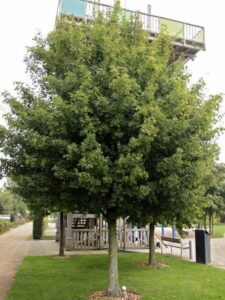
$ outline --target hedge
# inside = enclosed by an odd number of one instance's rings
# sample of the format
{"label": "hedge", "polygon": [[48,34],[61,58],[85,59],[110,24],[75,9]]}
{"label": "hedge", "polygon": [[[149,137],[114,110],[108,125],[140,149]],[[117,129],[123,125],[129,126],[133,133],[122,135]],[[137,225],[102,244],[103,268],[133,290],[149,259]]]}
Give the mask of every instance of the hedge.
{"label": "hedge", "polygon": [[0,234],[1,234],[11,229],[12,228],[14,228],[25,223],[27,221],[23,220],[19,220],[12,222],[11,222],[4,220],[0,220]]}
{"label": "hedge", "polygon": [[34,215],[33,218],[33,239],[41,239],[43,231],[43,216],[41,215]]}

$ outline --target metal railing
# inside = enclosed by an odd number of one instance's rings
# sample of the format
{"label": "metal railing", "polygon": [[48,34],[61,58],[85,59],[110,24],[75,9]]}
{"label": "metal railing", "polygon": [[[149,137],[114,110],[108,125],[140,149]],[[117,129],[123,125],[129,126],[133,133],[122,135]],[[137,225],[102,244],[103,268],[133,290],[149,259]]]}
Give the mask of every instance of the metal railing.
{"label": "metal railing", "polygon": [[[126,9],[122,9],[122,14],[127,17],[137,16],[141,22],[144,29],[150,33],[150,36],[154,36],[159,34],[163,26],[166,26],[169,34],[174,37],[176,41],[185,44],[189,45],[198,46],[204,49],[205,47],[205,36],[204,27],[171,19],[161,17],[137,11],[134,11]],[[108,18],[113,8],[113,6],[108,5],[96,2],[96,0],[82,0],[85,4],[81,14],[80,8],[76,16],[76,9],[70,13],[69,9],[63,12],[62,7],[63,0],[59,0],[56,19],[62,14],[70,15],[69,14],[73,15],[78,18],[93,19],[95,15],[99,12],[101,12],[105,18]]]}
{"label": "metal railing", "polygon": [[[204,27],[182,22],[149,14],[137,11],[128,10],[127,8],[122,10],[124,16],[127,17],[137,16],[141,22],[145,30],[149,31],[151,35],[158,35],[163,27],[167,27],[168,34],[175,37],[179,42],[191,44],[192,43],[198,44],[204,48],[205,40]],[[93,19],[95,15],[99,12],[101,12],[105,18],[108,18],[113,8],[112,6],[95,2],[90,0],[86,0],[86,19]]]}

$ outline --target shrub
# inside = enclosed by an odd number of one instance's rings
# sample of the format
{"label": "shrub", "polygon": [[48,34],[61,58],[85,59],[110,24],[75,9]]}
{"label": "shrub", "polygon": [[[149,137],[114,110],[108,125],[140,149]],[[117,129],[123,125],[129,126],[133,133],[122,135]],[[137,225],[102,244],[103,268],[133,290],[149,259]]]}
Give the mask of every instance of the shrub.
{"label": "shrub", "polygon": [[34,215],[33,222],[33,239],[41,239],[43,231],[43,216],[41,215]]}
{"label": "shrub", "polygon": [[11,214],[10,217],[10,222],[15,222],[17,220],[17,216],[13,214]]}
{"label": "shrub", "polygon": [[2,233],[6,231],[7,227],[10,227],[10,222],[5,220],[0,220],[0,233]]}
{"label": "shrub", "polygon": [[21,219],[13,222],[11,222],[4,220],[0,220],[0,234],[1,234],[7,231],[12,228],[19,226],[17,225],[21,225],[23,224],[27,221]]}

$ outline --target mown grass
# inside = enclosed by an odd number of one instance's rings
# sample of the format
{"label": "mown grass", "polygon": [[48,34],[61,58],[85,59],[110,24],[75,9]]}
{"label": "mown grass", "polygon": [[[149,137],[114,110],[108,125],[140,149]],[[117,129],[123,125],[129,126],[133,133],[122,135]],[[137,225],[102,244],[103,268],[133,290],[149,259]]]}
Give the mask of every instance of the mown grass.
{"label": "mown grass", "polygon": [[[219,224],[215,224],[213,227],[213,232],[212,237],[215,238],[223,238],[225,233],[225,224],[223,223]],[[224,298],[225,300],[225,297]]]}
{"label": "mown grass", "polygon": [[56,238],[56,236],[54,235],[42,235],[41,239],[44,240],[55,240]]}
{"label": "mown grass", "polygon": [[[11,290],[8,295],[7,300],[86,300],[92,291],[102,290],[106,288],[107,284],[107,263],[108,259],[107,255],[78,255],[65,258],[51,257],[26,257],[17,274]],[[158,259],[161,263],[169,265],[167,268],[155,269],[146,268],[144,264],[147,260],[147,254],[119,254],[120,284],[127,286],[128,290],[137,292],[143,295],[142,300],[163,300],[174,299],[178,300],[221,299],[225,299],[225,270],[215,268],[182,260],[177,257],[170,257],[158,255]]]}

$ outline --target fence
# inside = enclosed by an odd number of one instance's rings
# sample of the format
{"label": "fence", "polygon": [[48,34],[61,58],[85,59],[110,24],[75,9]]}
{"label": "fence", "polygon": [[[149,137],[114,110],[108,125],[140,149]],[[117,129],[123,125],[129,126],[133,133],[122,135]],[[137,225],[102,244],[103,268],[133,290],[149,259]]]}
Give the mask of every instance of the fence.
{"label": "fence", "polygon": [[[102,232],[102,236],[100,239],[99,230],[95,229],[72,229],[72,237],[73,241],[74,249],[97,249],[101,248],[105,249],[108,248],[108,230],[103,228]],[[118,227],[117,241],[118,239],[118,248],[147,248],[149,243],[149,230],[144,228],[139,229],[135,228],[131,229],[126,229],[124,235],[124,230]]]}

